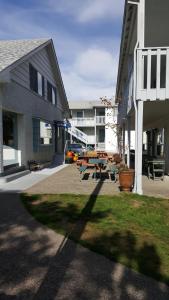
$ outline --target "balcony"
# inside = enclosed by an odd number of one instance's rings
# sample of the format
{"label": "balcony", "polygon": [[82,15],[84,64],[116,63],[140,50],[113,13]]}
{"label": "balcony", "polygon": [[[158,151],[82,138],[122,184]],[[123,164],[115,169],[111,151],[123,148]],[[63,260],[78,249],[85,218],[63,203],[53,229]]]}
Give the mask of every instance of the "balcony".
{"label": "balcony", "polygon": [[95,136],[88,136],[88,144],[95,144]]}
{"label": "balcony", "polygon": [[95,125],[95,118],[72,118],[70,121],[72,126],[77,127],[94,127]]}
{"label": "balcony", "polygon": [[146,100],[162,100],[169,99],[169,48],[168,47],[164,48],[146,48],[137,50],[137,99]]}
{"label": "balcony", "polygon": [[105,125],[105,116],[96,116],[96,125]]}

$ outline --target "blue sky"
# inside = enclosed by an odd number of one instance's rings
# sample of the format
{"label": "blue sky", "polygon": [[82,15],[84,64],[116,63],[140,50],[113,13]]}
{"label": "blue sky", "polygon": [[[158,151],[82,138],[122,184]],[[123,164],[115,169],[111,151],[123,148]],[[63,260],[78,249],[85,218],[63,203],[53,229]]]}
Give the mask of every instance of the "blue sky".
{"label": "blue sky", "polygon": [[115,91],[120,41],[123,11],[124,7],[124,0],[25,0],[0,0],[0,39],[19,39],[49,37],[53,38],[68,99],[71,100],[96,100],[105,95],[112,97]]}

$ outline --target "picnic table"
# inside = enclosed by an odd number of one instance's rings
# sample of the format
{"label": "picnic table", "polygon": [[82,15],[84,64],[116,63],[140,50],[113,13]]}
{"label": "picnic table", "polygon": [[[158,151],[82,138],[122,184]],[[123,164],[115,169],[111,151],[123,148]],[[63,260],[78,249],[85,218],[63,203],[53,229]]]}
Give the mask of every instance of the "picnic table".
{"label": "picnic table", "polygon": [[99,169],[100,178],[101,178],[102,168],[104,168],[107,164],[107,159],[101,158],[93,158],[89,159],[88,163],[90,167],[90,164],[95,166],[95,170],[96,170],[95,174],[95,178],[96,180],[97,173],[97,169]]}

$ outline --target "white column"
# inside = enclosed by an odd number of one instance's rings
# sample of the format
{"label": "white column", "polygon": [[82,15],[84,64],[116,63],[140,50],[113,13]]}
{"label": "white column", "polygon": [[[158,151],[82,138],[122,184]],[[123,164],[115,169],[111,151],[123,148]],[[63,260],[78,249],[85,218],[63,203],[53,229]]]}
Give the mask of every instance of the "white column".
{"label": "white column", "polygon": [[123,149],[122,154],[123,158],[123,162],[125,162],[125,124],[123,123],[122,131],[124,132],[122,132],[123,136]]}
{"label": "white column", "polygon": [[96,125],[96,107],[95,109],[95,151],[96,149],[97,139],[96,134],[97,136]]}
{"label": "white column", "polygon": [[165,170],[168,175],[169,173],[169,122],[165,125],[164,132],[164,152],[165,162],[165,166],[166,170]]}
{"label": "white column", "polygon": [[141,195],[143,194],[142,185],[142,159],[143,135],[143,101],[139,100],[137,102],[137,132],[136,136],[137,140],[136,139],[137,148],[135,156],[136,164],[135,171],[136,169],[136,187],[135,192]]}
{"label": "white column", "polygon": [[138,112],[137,114],[138,106],[136,101],[135,117],[135,176],[134,187],[133,191],[136,193],[137,193],[137,141],[138,129],[137,131],[138,123],[137,121],[138,117]]}
{"label": "white column", "polygon": [[0,173],[3,173],[3,117],[1,103],[0,106]]}
{"label": "white column", "polygon": [[21,159],[22,160],[18,161],[20,166],[22,164],[26,165],[27,163],[27,153],[29,153],[28,147],[26,147],[26,136],[27,138],[26,129],[26,123],[28,127],[28,123],[30,128],[31,125],[32,127],[32,121],[31,117],[29,120],[27,117],[27,123],[26,120],[25,115],[19,115],[18,113],[17,118],[17,125],[18,143],[18,150],[20,153]]}
{"label": "white column", "polygon": [[130,117],[128,117],[127,122],[127,147],[128,145],[127,150],[127,164],[130,169],[130,149],[131,139],[130,128],[130,124],[131,122]]}

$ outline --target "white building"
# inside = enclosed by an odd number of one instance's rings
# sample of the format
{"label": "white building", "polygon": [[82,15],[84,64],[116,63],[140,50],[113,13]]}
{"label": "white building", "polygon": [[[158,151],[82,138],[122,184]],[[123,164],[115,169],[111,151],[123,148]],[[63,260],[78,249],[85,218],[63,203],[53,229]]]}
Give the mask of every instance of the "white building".
{"label": "white building", "polygon": [[84,144],[93,146],[97,150],[105,150],[109,152],[117,152],[117,132],[116,128],[117,122],[117,107],[115,104],[110,107],[105,107],[105,105],[98,101],[77,101],[71,102],[70,100],[69,105],[70,109],[72,118],[70,120],[71,126],[70,133],[72,136],[72,138],[84,143]]}
{"label": "white building", "polygon": [[65,134],[64,128],[57,128],[57,121],[62,121],[65,117],[69,117],[69,108],[56,56],[53,43],[51,39],[41,39],[37,40],[26,40],[0,41],[0,176],[5,175],[7,171],[21,167],[27,166],[28,160],[51,161],[55,154],[60,154],[64,152]]}
{"label": "white building", "polygon": [[[128,154],[128,165],[130,161],[129,155],[130,151],[130,131],[135,129],[135,186],[134,191],[142,195],[142,158],[143,150],[146,150],[148,155],[164,155],[166,164],[166,172],[169,173],[169,33],[168,35],[169,21],[168,15],[169,9],[169,0],[126,0],[125,5],[121,45],[116,96],[116,100],[118,103],[118,121],[123,131],[123,147],[125,144],[125,130],[128,130],[128,142],[129,147]],[[146,149],[143,148],[143,132],[147,132],[147,136]]]}

